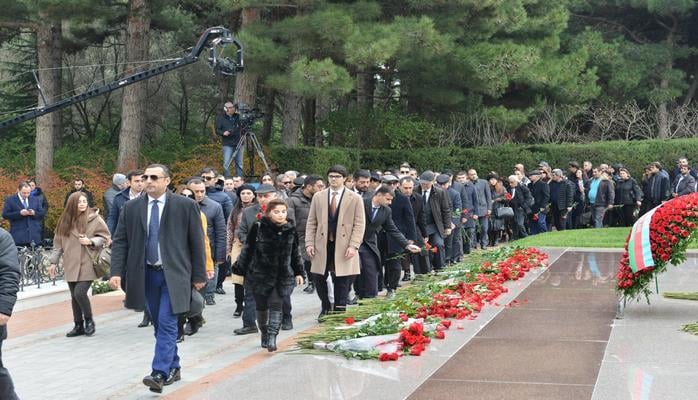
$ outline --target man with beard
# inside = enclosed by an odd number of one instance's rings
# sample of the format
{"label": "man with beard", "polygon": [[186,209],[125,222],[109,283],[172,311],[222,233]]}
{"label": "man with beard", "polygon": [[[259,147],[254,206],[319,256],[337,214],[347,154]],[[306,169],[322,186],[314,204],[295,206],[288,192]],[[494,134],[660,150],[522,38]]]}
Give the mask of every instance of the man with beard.
{"label": "man with beard", "polygon": [[369,199],[373,196],[370,189],[371,175],[368,170],[358,169],[353,175],[353,191],[358,194],[364,199]]}

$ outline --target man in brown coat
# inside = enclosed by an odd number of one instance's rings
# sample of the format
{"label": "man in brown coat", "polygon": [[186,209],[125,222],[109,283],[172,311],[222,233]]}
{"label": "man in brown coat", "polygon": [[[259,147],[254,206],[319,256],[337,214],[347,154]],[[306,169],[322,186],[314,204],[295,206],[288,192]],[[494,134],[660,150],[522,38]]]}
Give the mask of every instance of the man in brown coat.
{"label": "man in brown coat", "polygon": [[346,189],[344,185],[347,174],[346,168],[340,165],[334,165],[328,171],[329,188],[316,193],[312,199],[306,227],[305,242],[306,251],[311,260],[311,273],[320,299],[322,303],[321,317],[331,310],[328,292],[327,279],[330,275],[334,286],[334,309],[340,312],[345,310],[351,285],[354,279],[360,272],[360,261],[357,253],[362,242],[365,228],[365,220],[364,205],[360,195]]}

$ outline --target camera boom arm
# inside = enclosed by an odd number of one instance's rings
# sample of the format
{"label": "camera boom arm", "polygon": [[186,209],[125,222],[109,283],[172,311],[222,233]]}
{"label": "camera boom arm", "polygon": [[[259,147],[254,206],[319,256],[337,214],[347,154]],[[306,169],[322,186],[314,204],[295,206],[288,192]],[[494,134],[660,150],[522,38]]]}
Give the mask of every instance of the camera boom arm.
{"label": "camera boom arm", "polygon": [[[0,122],[0,130],[25,122],[101,95],[120,89],[124,87],[174,70],[196,62],[205,49],[209,48],[210,55],[208,62],[213,71],[225,75],[232,75],[243,70],[243,46],[239,41],[233,38],[229,30],[221,26],[208,28],[201,36],[190,52],[182,57],[164,64],[133,74],[124,78],[115,80],[102,86],[91,89],[79,94],[59,100],[53,103],[41,105],[32,110],[7,120]],[[221,56],[223,49],[231,44],[237,48],[235,60]]]}

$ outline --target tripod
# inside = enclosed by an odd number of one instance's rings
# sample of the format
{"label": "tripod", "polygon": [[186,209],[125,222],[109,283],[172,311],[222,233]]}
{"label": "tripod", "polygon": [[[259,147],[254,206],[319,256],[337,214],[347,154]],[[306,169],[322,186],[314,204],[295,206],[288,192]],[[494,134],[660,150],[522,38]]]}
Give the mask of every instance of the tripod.
{"label": "tripod", "polygon": [[256,152],[257,156],[261,159],[265,167],[265,171],[270,171],[269,166],[264,155],[262,147],[253,131],[242,130],[241,133],[240,139],[230,160],[226,166],[225,164],[225,169],[229,171],[230,163],[234,161],[239,152],[245,147],[249,149],[251,143],[254,152],[248,151],[249,168],[247,178],[251,178],[254,177],[254,153]]}

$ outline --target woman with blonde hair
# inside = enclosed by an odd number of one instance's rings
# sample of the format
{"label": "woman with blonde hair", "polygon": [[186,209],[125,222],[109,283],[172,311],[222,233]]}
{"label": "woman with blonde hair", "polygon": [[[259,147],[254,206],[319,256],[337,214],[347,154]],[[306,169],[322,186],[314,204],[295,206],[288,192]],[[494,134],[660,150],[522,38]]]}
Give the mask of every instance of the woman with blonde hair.
{"label": "woman with blonde hair", "polygon": [[90,302],[87,293],[93,281],[98,278],[94,268],[94,257],[102,246],[110,241],[110,234],[107,226],[96,208],[89,208],[88,199],[83,192],[76,192],[69,196],[65,209],[58,221],[54,239],[54,250],[50,259],[49,275],[55,276],[56,265],[62,254],[63,261],[64,276],[69,285],[73,315],[75,326],[66,336],[71,337],[83,335],[92,336],[95,332],[95,326]]}

